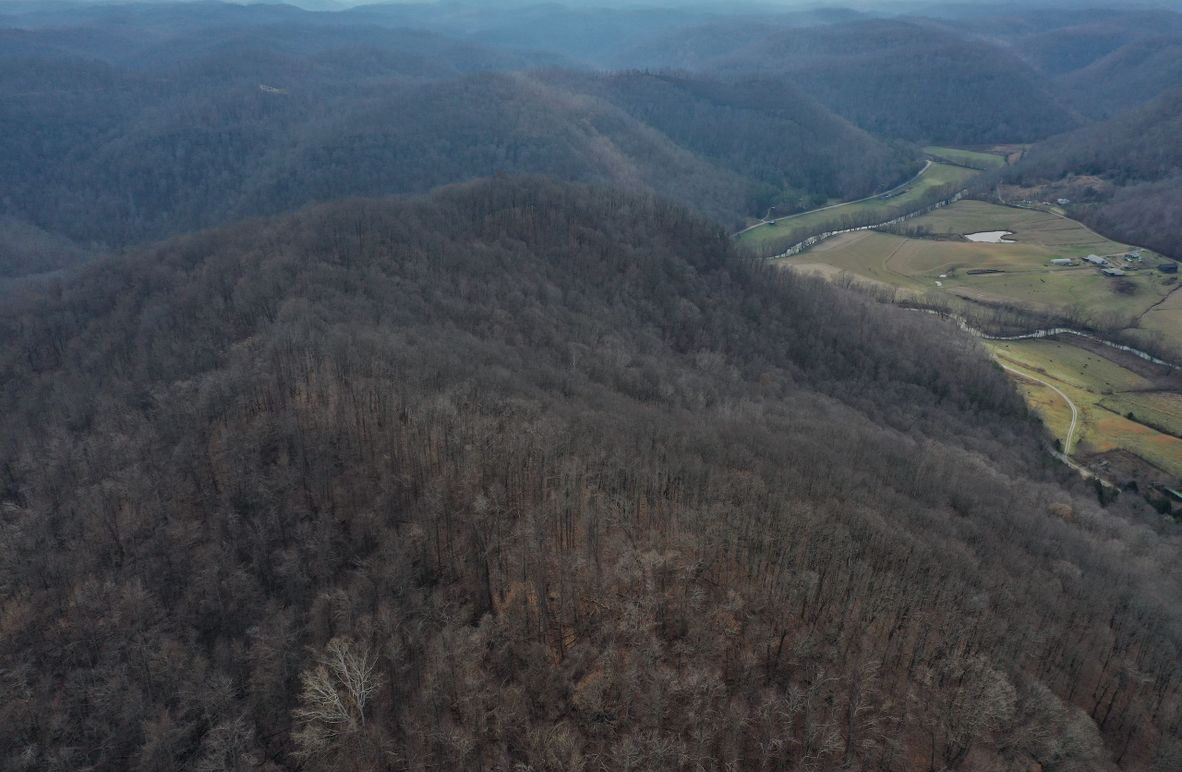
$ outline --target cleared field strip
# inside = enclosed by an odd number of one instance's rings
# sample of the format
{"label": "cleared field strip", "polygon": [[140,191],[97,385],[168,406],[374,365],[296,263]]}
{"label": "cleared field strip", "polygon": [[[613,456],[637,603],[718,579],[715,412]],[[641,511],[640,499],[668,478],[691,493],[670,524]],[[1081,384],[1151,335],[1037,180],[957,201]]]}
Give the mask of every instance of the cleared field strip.
{"label": "cleared field strip", "polygon": [[1177,340],[1182,337],[1182,292],[1176,288],[1180,285],[1175,284],[1168,287],[1171,291],[1164,301],[1148,310],[1140,319],[1140,328],[1148,335],[1158,335],[1167,340]]}
{"label": "cleared field strip", "polygon": [[1100,236],[1076,221],[1047,212],[1003,206],[975,200],[964,200],[952,205],[915,219],[909,225],[916,228],[921,227],[934,234],[958,235],[989,230],[1006,230],[1014,233],[1010,238],[1019,243],[1037,244],[1048,247],[1065,248],[1066,256],[1080,256],[1093,253],[1103,256],[1121,253],[1128,250],[1126,246]]}
{"label": "cleared field strip", "polygon": [[923,148],[924,152],[938,160],[945,160],[954,163],[964,164],[975,168],[986,169],[998,168],[1006,164],[1006,158],[998,154],[954,148],[935,146],[928,146]]}
{"label": "cleared field strip", "polygon": [[[946,296],[989,305],[1014,306],[1036,311],[1089,318],[1118,325],[1137,324],[1127,332],[1182,349],[1182,295],[1177,278],[1155,270],[1163,258],[1143,250],[1141,261],[1124,259],[1133,249],[1098,235],[1081,224],[1047,212],[963,200],[902,223],[904,236],[867,230],[840,234],[797,255],[776,260],[776,265],[835,278],[851,276],[860,281],[896,288],[903,297]],[[1022,395],[1061,441],[1082,457],[1125,450],[1172,475],[1182,475],[1182,393],[1161,391],[1154,369],[1119,365],[1121,354],[1103,355],[1091,344],[1073,345],[1063,337],[1032,340],[986,342],[1002,365],[1027,377],[1017,379]],[[1110,278],[1079,258],[1095,254],[1124,269],[1126,276]],[[1008,231],[1005,243],[966,242],[965,233]],[[1075,266],[1054,266],[1051,259],[1073,258]],[[1075,431],[1070,403],[1076,405]]]}
{"label": "cleared field strip", "polygon": [[905,213],[923,199],[931,190],[952,184],[962,184],[978,173],[972,170],[946,164],[931,163],[922,175],[903,186],[903,191],[889,198],[879,196],[779,218],[774,225],[768,224],[758,225],[743,232],[738,237],[738,242],[754,247],[776,244],[788,245],[799,239],[796,234],[802,233],[831,224],[835,224],[848,217],[874,217],[885,221]]}

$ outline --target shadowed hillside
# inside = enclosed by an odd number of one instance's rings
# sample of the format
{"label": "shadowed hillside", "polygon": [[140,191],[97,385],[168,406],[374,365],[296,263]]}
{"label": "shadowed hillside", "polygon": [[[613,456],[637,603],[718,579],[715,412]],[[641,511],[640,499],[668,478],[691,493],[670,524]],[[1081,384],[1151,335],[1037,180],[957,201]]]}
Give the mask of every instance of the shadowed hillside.
{"label": "shadowed hillside", "polygon": [[633,62],[649,66],[670,65],[719,74],[760,73],[790,76],[790,81],[836,112],[873,133],[913,140],[960,144],[1025,141],[1041,138],[1076,126],[1076,120],[1048,88],[1044,78],[1014,55],[997,46],[967,38],[931,22],[874,20],[809,27],[768,29],[759,24],[733,25],[723,22],[699,31],[675,32],[662,41],[633,53]]}
{"label": "shadowed hillside", "polygon": [[1033,146],[1018,165],[1007,170],[1003,176],[1008,181],[1025,186],[1049,185],[1049,197],[1062,195],[1073,201],[1072,212],[1113,238],[1146,246],[1182,260],[1182,221],[1176,215],[1182,205],[1182,147],[1177,140],[1182,134],[1182,89],[1173,89],[1144,107]]}
{"label": "shadowed hillside", "polygon": [[[42,257],[59,242],[89,255],[252,215],[271,214],[344,196],[423,192],[442,184],[497,174],[543,174],[575,181],[607,183],[667,195],[733,228],[777,202],[787,209],[833,198],[858,197],[888,188],[916,172],[916,151],[872,138],[785,84],[774,80],[728,87],[700,79],[503,72],[543,61],[406,30],[367,29],[355,36],[353,27],[202,28],[187,36],[175,29],[158,40],[150,34],[123,53],[113,41],[128,33],[122,26],[99,26],[93,33],[71,28],[0,31],[14,44],[0,60],[0,90],[7,130],[0,135],[0,213],[14,234],[0,233],[13,257],[0,264],[0,277],[53,269],[69,259]],[[661,110],[641,109],[644,97],[658,98]],[[27,235],[41,232],[46,238],[31,244]]]}
{"label": "shadowed hillside", "polygon": [[1182,83],[1182,33],[1168,36],[1152,37],[1129,44],[1083,68],[1066,75],[1062,80],[1073,101],[1091,114],[1100,117],[1114,116],[1125,110],[1146,104],[1158,96]]}

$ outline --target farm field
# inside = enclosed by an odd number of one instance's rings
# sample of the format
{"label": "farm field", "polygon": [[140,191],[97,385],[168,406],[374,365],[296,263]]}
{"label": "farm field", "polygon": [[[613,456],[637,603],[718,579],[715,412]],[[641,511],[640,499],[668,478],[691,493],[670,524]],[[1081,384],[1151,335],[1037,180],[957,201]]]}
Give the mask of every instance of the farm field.
{"label": "farm field", "polygon": [[935,146],[928,146],[923,148],[924,152],[938,160],[945,160],[984,169],[997,168],[1006,165],[1006,158],[999,154],[955,148]]}
{"label": "farm field", "polygon": [[[776,261],[782,267],[831,277],[852,276],[864,282],[894,286],[906,294],[958,298],[975,303],[1017,306],[1036,311],[1083,315],[1099,322],[1137,325],[1125,331],[1147,340],[1167,343],[1182,351],[1182,293],[1178,279],[1155,270],[1164,259],[1144,250],[1141,263],[1124,260],[1131,248],[1095,234],[1080,223],[1042,211],[1005,207],[978,201],[962,201],[906,223],[907,230],[923,238],[867,231],[845,234],[829,239],[804,253]],[[1081,412],[1073,454],[1084,460],[1116,450],[1132,454],[1166,475],[1182,476],[1182,388],[1177,375],[1164,392],[1161,376],[1150,364],[1119,363],[1122,355],[1104,356],[1086,346],[1055,340],[986,343],[990,351],[1005,365],[1055,384],[1074,401]],[[1016,386],[1058,439],[1065,440],[1072,413],[1062,397],[1045,385],[1015,376]],[[1127,270],[1126,277],[1112,278],[1078,259],[1094,253]],[[986,231],[1008,231],[1004,244],[963,241],[963,235]],[[1073,257],[1078,265],[1067,267],[1051,266],[1051,259]]]}
{"label": "farm field", "polygon": [[755,248],[771,246],[788,246],[801,239],[797,234],[832,223],[836,223],[847,217],[873,217],[882,222],[905,213],[919,202],[930,190],[951,184],[963,184],[978,173],[973,170],[942,163],[932,163],[922,176],[903,187],[905,191],[888,199],[877,197],[779,218],[774,225],[766,224],[746,231],[738,237],[739,243]]}
{"label": "farm field", "polygon": [[[1178,427],[1182,420],[1182,393],[1175,391],[1139,391],[1154,388],[1156,382],[1098,354],[1060,340],[1033,340],[1010,342],[990,341],[985,345],[1001,363],[1054,384],[1076,404],[1080,415],[1073,455],[1083,459],[1115,450],[1123,450],[1138,456],[1171,477],[1182,476],[1182,439],[1147,424]],[[1041,384],[1015,377],[1028,403],[1042,418],[1057,439],[1064,441],[1071,418],[1070,410],[1059,395]],[[1125,417],[1130,411],[1140,420]]]}
{"label": "farm field", "polygon": [[1182,438],[1182,396],[1174,392],[1155,392],[1128,392],[1114,395],[1101,400],[1101,406],[1119,415],[1126,416],[1131,413],[1138,422],[1146,424],[1165,433]]}
{"label": "farm field", "polygon": [[[1177,279],[1154,270],[1163,259],[1146,252],[1141,264],[1123,260],[1131,248],[1095,234],[1077,222],[1045,212],[1005,207],[978,201],[962,201],[906,223],[906,227],[927,236],[920,238],[868,231],[839,235],[804,253],[776,261],[785,267],[815,270],[820,263],[865,279],[889,283],[913,292],[943,294],[979,303],[1012,305],[1039,312],[1082,313],[1096,321],[1127,324],[1137,319],[1143,336],[1156,334],[1177,348],[1182,348],[1182,297]],[[1109,278],[1079,258],[1092,254],[1106,257],[1128,272],[1122,279]],[[983,231],[1010,231],[1004,243],[983,243],[960,240],[961,235]],[[1051,266],[1054,258],[1075,258],[1076,266]]]}
{"label": "farm field", "polygon": [[964,200],[912,220],[906,224],[908,228],[922,228],[933,234],[960,235],[982,231],[1005,230],[1014,233],[1006,238],[1016,242],[1047,247],[1063,253],[1057,256],[1078,257],[1093,254],[1103,256],[1123,254],[1129,248],[1097,234],[1079,222],[1044,211],[1003,206],[976,200]]}
{"label": "farm field", "polygon": [[1182,347],[1177,341],[1182,335],[1182,278],[1174,283],[1168,285],[1168,296],[1157,305],[1153,307],[1140,318],[1140,329],[1135,333],[1148,339],[1159,338],[1169,341],[1173,341],[1176,347]]}

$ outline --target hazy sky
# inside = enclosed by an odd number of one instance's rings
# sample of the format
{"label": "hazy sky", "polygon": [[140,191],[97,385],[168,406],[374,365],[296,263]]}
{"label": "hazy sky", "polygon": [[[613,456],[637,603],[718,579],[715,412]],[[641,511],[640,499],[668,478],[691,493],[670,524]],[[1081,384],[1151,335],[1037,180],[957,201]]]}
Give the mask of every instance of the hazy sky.
{"label": "hazy sky", "polygon": [[[303,8],[320,10],[379,4],[447,4],[493,8],[547,5],[594,8],[694,8],[725,11],[830,7],[902,12],[936,11],[972,7],[1002,10],[1007,6],[1020,9],[1065,7],[1088,8],[1157,8],[1182,9],[1182,0],[1043,0],[991,2],[987,0],[956,0],[950,3],[934,0],[598,0],[235,0],[239,5],[257,2],[273,4],[285,3]],[[80,4],[117,4],[129,2],[206,2],[210,0],[0,0],[0,8],[18,8],[31,9]]]}

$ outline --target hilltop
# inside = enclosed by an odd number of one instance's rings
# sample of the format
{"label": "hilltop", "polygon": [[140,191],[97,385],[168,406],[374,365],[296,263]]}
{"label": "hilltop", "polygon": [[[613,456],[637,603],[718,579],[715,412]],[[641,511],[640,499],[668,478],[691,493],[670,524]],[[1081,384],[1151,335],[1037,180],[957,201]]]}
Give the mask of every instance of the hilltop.
{"label": "hilltop", "polygon": [[705,767],[892,766],[1152,765],[1176,758],[1179,687],[1178,544],[1126,501],[1101,511],[1093,494],[1044,453],[1044,432],[978,344],[925,317],[740,260],[723,231],[685,210],[644,196],[540,180],[492,180],[444,189],[427,198],[347,201],[185,237],[88,266],[49,290],[0,305],[0,590],[5,598],[0,666],[10,697],[0,705],[0,754],[35,766],[341,768],[677,766],[689,758]]}

